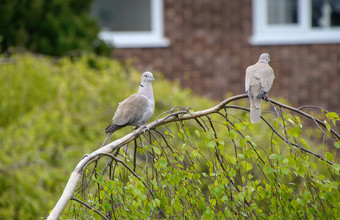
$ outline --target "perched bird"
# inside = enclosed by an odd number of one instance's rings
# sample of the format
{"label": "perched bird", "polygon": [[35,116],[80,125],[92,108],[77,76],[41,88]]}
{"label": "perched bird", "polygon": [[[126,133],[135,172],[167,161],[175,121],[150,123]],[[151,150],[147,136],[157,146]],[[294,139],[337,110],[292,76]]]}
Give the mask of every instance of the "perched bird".
{"label": "perched bird", "polygon": [[257,63],[248,67],[246,70],[245,85],[245,89],[249,98],[250,104],[250,119],[252,123],[257,123],[260,121],[261,109],[261,99],[268,98],[267,94],[271,88],[273,84],[275,77],[273,70],[268,63],[271,61],[268,53],[261,54]]}
{"label": "perched bird", "polygon": [[119,130],[119,129],[129,125],[134,126],[141,126],[145,125],[154,113],[155,104],[153,90],[151,82],[155,80],[151,72],[144,72],[141,77],[141,83],[139,89],[137,93],[132,95],[123,101],[119,103],[118,107],[113,117],[112,122],[105,130],[108,135],[102,145],[103,147],[115,131]]}

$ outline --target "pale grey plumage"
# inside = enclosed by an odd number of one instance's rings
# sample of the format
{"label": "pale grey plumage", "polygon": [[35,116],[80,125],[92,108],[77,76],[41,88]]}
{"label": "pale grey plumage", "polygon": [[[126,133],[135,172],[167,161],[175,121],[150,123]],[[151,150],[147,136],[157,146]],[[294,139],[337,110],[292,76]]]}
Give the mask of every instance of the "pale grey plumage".
{"label": "pale grey plumage", "polygon": [[271,88],[275,77],[273,70],[268,63],[270,62],[270,57],[268,53],[262,53],[257,63],[248,67],[246,70],[245,89],[248,95],[250,103],[250,118],[252,123],[257,123],[260,121],[261,109],[261,99],[264,98]]}
{"label": "pale grey plumage", "polygon": [[108,126],[104,131],[109,134],[102,146],[104,146],[113,133],[121,128],[129,125],[134,126],[141,126],[146,124],[149,119],[150,119],[154,112],[155,104],[153,90],[151,82],[155,80],[151,72],[146,72],[142,74],[140,87],[137,93],[132,95],[123,101],[119,103],[118,107],[114,115],[112,120],[112,124]]}

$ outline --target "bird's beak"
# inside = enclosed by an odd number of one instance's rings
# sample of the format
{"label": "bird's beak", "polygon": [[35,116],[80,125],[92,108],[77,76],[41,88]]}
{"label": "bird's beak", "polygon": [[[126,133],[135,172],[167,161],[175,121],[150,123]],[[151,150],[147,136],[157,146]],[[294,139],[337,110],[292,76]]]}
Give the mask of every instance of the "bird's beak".
{"label": "bird's beak", "polygon": [[155,81],[157,81],[153,78],[152,76],[152,80]]}

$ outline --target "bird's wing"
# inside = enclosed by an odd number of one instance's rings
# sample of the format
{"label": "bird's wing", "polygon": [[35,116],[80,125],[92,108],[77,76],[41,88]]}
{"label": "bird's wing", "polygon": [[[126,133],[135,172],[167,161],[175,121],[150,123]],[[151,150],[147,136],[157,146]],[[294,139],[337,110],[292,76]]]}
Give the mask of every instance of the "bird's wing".
{"label": "bird's wing", "polygon": [[261,88],[263,91],[268,92],[271,88],[273,84],[273,82],[275,78],[274,72],[272,68],[267,64],[266,65],[259,69],[256,75],[259,79],[260,80]]}
{"label": "bird's wing", "polygon": [[143,116],[146,110],[150,105],[150,102],[148,98],[143,95],[133,94],[128,98],[119,104],[119,105],[115,114],[113,118],[113,124],[118,125],[136,125],[136,124]]}
{"label": "bird's wing", "polygon": [[246,70],[245,85],[245,91],[247,92],[249,90],[251,83],[251,81],[254,76],[254,66],[252,65],[253,66],[249,66]]}

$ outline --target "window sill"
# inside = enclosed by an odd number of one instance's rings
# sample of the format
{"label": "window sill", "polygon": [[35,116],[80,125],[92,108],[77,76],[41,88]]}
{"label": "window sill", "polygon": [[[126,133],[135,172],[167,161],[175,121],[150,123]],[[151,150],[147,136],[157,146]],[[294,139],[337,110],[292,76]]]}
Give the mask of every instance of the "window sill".
{"label": "window sill", "polygon": [[329,31],[325,32],[321,31],[310,31],[312,32],[291,33],[293,32],[287,33],[276,33],[274,34],[270,33],[266,33],[256,34],[250,37],[249,42],[252,45],[294,45],[317,44],[340,44],[340,31]]}
{"label": "window sill", "polygon": [[103,40],[107,43],[112,45],[116,48],[151,48],[168,47],[170,44],[170,40],[166,38],[159,36],[154,35],[156,34],[144,33],[136,32],[132,32],[128,34],[115,33],[109,32],[102,32],[99,34],[99,38]]}

